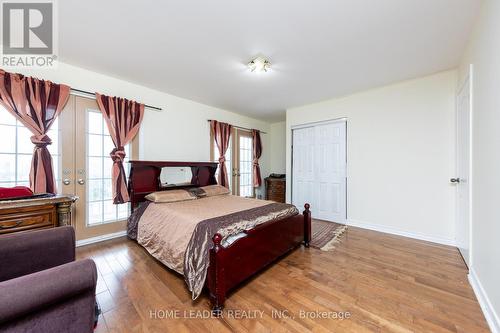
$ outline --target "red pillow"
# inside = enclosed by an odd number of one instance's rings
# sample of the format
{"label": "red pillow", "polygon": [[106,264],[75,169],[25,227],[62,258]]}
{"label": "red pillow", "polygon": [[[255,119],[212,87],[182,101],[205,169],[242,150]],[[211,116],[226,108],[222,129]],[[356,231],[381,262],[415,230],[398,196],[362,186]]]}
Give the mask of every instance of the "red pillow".
{"label": "red pillow", "polygon": [[33,194],[32,190],[30,188],[23,186],[15,186],[17,187],[12,187],[8,188],[0,187],[0,199],[12,198],[21,197],[32,196]]}

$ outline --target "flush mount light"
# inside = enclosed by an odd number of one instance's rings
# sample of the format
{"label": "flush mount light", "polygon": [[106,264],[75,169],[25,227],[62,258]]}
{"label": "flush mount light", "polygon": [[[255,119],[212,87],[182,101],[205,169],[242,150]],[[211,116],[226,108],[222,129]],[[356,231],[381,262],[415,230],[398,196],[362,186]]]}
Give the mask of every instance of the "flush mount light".
{"label": "flush mount light", "polygon": [[247,64],[248,68],[251,72],[258,72],[256,73],[264,72],[268,72],[270,69],[271,63],[266,59],[260,56],[252,60]]}

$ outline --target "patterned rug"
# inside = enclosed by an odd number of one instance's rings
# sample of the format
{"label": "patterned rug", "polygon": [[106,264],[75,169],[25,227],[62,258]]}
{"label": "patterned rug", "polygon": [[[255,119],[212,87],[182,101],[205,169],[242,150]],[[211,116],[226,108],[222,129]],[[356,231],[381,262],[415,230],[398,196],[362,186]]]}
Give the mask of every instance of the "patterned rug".
{"label": "patterned rug", "polygon": [[329,222],[320,220],[312,219],[312,237],[311,241],[310,246],[324,251],[328,251],[334,249],[335,245],[339,242],[342,235],[347,229],[347,226],[333,222]]}

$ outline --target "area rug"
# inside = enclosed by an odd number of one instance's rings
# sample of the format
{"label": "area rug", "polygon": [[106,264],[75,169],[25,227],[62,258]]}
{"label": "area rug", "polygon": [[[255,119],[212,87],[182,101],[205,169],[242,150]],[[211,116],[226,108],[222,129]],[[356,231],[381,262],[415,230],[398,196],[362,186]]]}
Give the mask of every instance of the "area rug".
{"label": "area rug", "polygon": [[328,251],[334,249],[335,245],[339,242],[342,235],[347,230],[347,226],[333,222],[329,222],[320,220],[312,219],[312,234],[310,246],[324,251]]}

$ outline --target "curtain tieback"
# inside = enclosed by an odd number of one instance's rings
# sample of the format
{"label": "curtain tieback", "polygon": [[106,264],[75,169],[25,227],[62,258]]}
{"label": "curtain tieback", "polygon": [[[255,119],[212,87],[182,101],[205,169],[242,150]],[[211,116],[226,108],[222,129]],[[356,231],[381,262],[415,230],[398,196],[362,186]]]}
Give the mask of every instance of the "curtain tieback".
{"label": "curtain tieback", "polygon": [[259,166],[259,159],[253,159],[253,165],[255,166]]}
{"label": "curtain tieback", "polygon": [[43,148],[52,143],[52,140],[45,134],[41,135],[34,135],[30,138],[32,143],[38,148]]}
{"label": "curtain tieback", "polygon": [[110,154],[110,156],[114,163],[119,162],[123,162],[124,159],[126,155],[123,145],[122,147],[114,148]]}
{"label": "curtain tieback", "polygon": [[226,162],[226,160],[224,156],[220,156],[218,160],[220,164],[222,164]]}

